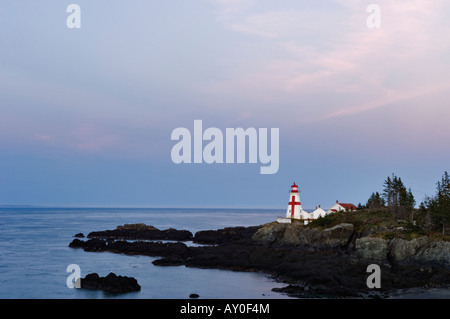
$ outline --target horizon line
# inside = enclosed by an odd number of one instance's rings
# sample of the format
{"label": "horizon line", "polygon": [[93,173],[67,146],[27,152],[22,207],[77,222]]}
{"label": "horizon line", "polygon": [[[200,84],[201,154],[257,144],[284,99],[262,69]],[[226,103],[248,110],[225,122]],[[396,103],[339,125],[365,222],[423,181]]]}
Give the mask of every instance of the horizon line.
{"label": "horizon line", "polygon": [[0,208],[100,208],[121,209],[119,208],[128,209],[192,209],[265,209],[267,210],[272,209],[276,209],[285,210],[285,208],[272,206],[268,207],[262,207],[240,206],[199,206],[192,205],[184,206],[166,206],[162,205],[160,206],[156,205],[152,206],[146,205],[112,205],[90,204],[0,204]]}

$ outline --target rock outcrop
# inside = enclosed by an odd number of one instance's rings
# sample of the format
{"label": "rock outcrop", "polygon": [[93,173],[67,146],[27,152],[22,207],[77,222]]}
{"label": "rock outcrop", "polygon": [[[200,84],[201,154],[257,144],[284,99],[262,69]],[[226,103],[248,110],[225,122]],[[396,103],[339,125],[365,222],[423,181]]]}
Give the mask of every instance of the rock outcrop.
{"label": "rock outcrop", "polygon": [[220,244],[232,242],[250,242],[252,235],[261,227],[257,226],[250,227],[229,227],[221,229],[216,230],[212,230],[198,231],[195,235],[193,240],[195,243],[206,244]]}
{"label": "rock outcrop", "polygon": [[409,241],[399,238],[392,239],[389,243],[389,250],[388,257],[392,262],[405,265],[415,265],[450,268],[450,242],[432,240],[426,237],[421,237]]}
{"label": "rock outcrop", "polygon": [[252,237],[253,241],[273,244],[302,246],[309,246],[317,249],[324,248],[328,248],[345,247],[349,244],[354,234],[354,228],[352,224],[341,224],[325,230],[321,230],[314,228],[306,228],[302,225],[298,224],[290,224],[271,223],[261,227]]}
{"label": "rock outcrop", "polygon": [[355,245],[353,255],[356,258],[363,261],[374,262],[382,262],[387,261],[388,255],[388,241],[380,238],[370,237],[364,237],[362,238],[356,238]]}
{"label": "rock outcrop", "polygon": [[113,230],[98,231],[92,232],[87,235],[88,238],[109,239],[143,240],[162,240],[185,241],[189,241],[193,239],[193,235],[190,231],[184,230],[178,230],[171,228],[164,230],[160,230],[155,227],[151,225],[146,225],[142,223],[136,224],[126,224],[122,226],[118,226]]}
{"label": "rock outcrop", "polygon": [[119,293],[123,293],[135,291],[139,291],[141,288],[136,279],[132,277],[122,276],[118,276],[113,273],[108,274],[106,277],[101,277],[96,273],[92,273],[85,276],[85,278],[81,278],[80,283],[80,288],[98,290],[102,290],[108,292]]}
{"label": "rock outcrop", "polygon": [[310,228],[297,224],[289,224],[271,223],[262,226],[252,237],[255,242],[264,243],[272,245],[280,245],[303,246],[317,251],[328,249],[347,252],[351,260],[366,262],[370,262],[391,263],[395,265],[404,265],[427,266],[441,267],[450,269],[450,242],[440,241],[433,240],[427,237],[423,237],[407,240],[400,238],[386,239],[375,237],[375,233],[357,233],[352,224],[342,224],[326,229],[322,230],[315,228]]}
{"label": "rock outcrop", "polygon": [[78,239],[74,239],[68,246],[72,248],[81,248],[85,251],[92,252],[99,252],[106,251],[131,255],[140,255],[164,257],[169,256],[186,257],[189,253],[189,249],[184,243],[178,242],[174,243],[170,242],[169,243],[157,242],[148,242],[140,241],[130,242],[122,240],[116,241],[107,241],[95,238],[86,241],[82,241]]}

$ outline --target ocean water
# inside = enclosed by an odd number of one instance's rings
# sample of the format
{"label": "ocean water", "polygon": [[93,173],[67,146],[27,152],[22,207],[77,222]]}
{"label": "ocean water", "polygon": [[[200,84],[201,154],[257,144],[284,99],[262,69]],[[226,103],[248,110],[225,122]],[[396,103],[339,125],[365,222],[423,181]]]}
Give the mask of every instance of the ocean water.
{"label": "ocean water", "polygon": [[[210,269],[201,269],[178,266],[162,267],[151,264],[158,257],[138,256],[130,256],[105,252],[98,253],[69,248],[74,235],[81,232],[85,235],[92,231],[111,229],[126,223],[144,223],[162,229],[172,228],[189,230],[194,233],[200,230],[216,229],[235,226],[252,226],[274,221],[279,216],[284,215],[282,210],[213,209],[171,209],[51,208],[19,207],[17,208],[0,208],[0,298],[29,299],[49,298],[53,299],[140,298],[157,299],[188,298],[190,293],[197,293],[202,298],[227,298],[242,299],[289,298],[286,294],[271,292],[271,288],[284,286],[264,274]],[[105,277],[110,271],[119,275],[135,277],[141,286],[141,291],[123,294],[115,294],[84,289],[68,288],[66,282],[68,276],[67,267],[71,264],[79,265],[82,277],[93,272]]]}

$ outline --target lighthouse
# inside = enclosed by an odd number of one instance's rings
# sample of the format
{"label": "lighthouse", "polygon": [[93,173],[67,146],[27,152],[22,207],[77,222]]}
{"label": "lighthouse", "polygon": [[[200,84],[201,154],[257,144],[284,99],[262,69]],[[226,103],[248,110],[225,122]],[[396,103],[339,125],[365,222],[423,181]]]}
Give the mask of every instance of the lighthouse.
{"label": "lighthouse", "polygon": [[286,214],[286,218],[295,219],[301,219],[301,214],[302,210],[301,205],[299,194],[300,193],[298,187],[295,183],[291,186],[289,198],[289,202]]}

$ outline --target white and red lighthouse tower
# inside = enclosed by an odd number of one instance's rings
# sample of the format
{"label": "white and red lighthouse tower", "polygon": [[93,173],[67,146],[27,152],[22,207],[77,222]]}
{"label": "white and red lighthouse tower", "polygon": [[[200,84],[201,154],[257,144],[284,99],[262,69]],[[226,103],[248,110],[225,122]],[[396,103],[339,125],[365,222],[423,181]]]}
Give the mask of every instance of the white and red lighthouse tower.
{"label": "white and red lighthouse tower", "polygon": [[291,187],[290,191],[288,208],[287,209],[286,218],[295,219],[303,219],[302,213],[303,209],[302,211],[301,204],[299,194],[300,192],[297,185],[294,183]]}

